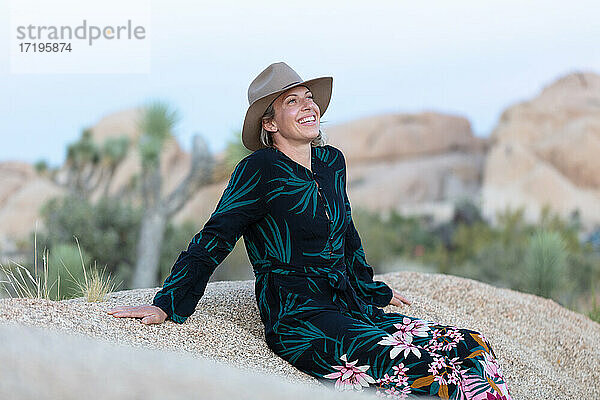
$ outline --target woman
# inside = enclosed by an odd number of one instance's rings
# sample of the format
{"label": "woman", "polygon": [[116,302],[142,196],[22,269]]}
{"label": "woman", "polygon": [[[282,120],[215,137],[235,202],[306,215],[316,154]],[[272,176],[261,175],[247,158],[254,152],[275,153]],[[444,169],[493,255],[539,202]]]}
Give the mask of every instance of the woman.
{"label": "woman", "polygon": [[430,395],[455,399],[511,399],[490,343],[476,331],[438,324],[397,313],[385,313],[380,307],[411,302],[383,282],[373,280],[373,270],[366,260],[360,237],[353,223],[350,204],[346,191],[346,165],[342,151],[324,143],[319,126],[320,118],[327,108],[331,97],[332,77],[324,77],[305,81],[285,63],[274,63],[263,71],[251,84],[248,92],[250,105],[245,118],[242,134],[243,145],[254,152],[238,163],[215,210],[201,231],[194,236],[187,250],[181,253],[163,287],[156,295],[152,305],[137,307],[118,307],[108,312],[117,317],[139,317],[144,324],[161,323],[167,318],[181,324],[193,313],[214,270],[229,253],[242,235],[256,277],[255,292],[267,344],[275,353],[301,370],[341,390],[363,390],[367,388],[385,396],[403,398],[418,395]]}

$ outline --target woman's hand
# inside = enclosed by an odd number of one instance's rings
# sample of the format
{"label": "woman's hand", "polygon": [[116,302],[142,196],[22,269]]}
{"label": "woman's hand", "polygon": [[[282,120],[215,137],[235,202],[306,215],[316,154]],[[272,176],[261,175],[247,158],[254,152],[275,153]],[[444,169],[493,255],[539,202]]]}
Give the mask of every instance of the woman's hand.
{"label": "woman's hand", "polygon": [[408,305],[412,304],[409,300],[402,296],[399,292],[392,288],[393,294],[393,296],[389,304],[390,305],[401,306],[403,302],[404,303]]}
{"label": "woman's hand", "polygon": [[168,316],[161,308],[153,305],[144,305],[140,306],[117,306],[107,312],[115,317],[127,317],[142,318],[141,322],[145,324],[159,324],[164,322]]}

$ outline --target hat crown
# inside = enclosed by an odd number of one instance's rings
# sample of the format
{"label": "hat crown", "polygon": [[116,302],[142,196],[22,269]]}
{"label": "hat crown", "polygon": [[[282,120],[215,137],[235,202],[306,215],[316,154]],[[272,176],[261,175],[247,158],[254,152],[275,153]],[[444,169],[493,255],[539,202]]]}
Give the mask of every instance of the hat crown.
{"label": "hat crown", "polygon": [[248,100],[250,105],[257,100],[270,94],[275,93],[289,86],[303,81],[299,75],[289,66],[283,62],[278,62],[270,65],[255,78],[250,85],[248,91]]}

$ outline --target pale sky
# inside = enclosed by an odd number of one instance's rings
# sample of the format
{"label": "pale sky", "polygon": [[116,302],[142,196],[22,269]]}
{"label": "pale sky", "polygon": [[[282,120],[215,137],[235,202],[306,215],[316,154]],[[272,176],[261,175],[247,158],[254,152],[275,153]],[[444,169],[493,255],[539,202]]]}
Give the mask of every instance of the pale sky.
{"label": "pale sky", "polygon": [[66,145],[79,137],[81,130],[108,114],[158,99],[166,100],[180,111],[181,120],[174,131],[181,145],[188,150],[192,134],[199,133],[208,138],[212,150],[219,151],[234,130],[240,130],[247,107],[247,88],[252,79],[271,62],[285,61],[305,79],[329,75],[334,77],[333,98],[323,120],[332,125],[379,113],[433,111],[463,116],[470,120],[475,135],[488,136],[505,107],[535,97],[542,88],[562,76],[575,71],[600,72],[600,6],[597,1],[405,1],[366,2],[280,1],[150,1],[152,22],[148,28],[151,45],[151,72],[147,74],[10,74],[8,50],[8,1],[0,0],[0,97],[0,161],[13,160],[33,161],[45,159],[55,166],[64,160]]}

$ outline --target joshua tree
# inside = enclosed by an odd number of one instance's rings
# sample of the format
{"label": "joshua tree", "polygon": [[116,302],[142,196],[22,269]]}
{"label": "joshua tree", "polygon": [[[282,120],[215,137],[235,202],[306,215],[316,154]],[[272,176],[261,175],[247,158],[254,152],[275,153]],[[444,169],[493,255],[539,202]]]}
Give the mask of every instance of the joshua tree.
{"label": "joshua tree", "polygon": [[129,146],[129,139],[125,136],[118,137],[113,137],[106,140],[103,145],[102,150],[101,165],[103,166],[103,170],[107,171],[107,178],[105,181],[103,191],[103,196],[107,198],[110,184],[117,168],[119,165],[125,158],[127,154]]}
{"label": "joshua tree", "polygon": [[67,171],[66,180],[59,182],[54,175],[55,182],[64,187],[72,193],[84,198],[89,198],[94,191],[103,184],[104,186],[103,195],[107,197],[109,185],[119,164],[122,162],[126,155],[129,147],[129,139],[125,136],[114,137],[107,139],[101,147],[94,141],[90,129],[85,129],[82,133],[81,138],[68,146],[66,163]]}
{"label": "joshua tree", "polygon": [[[157,101],[143,107],[138,125],[141,132],[137,145],[141,161],[141,173],[133,176],[129,184],[123,186],[116,192],[109,193],[109,188],[117,169],[131,149],[129,137],[121,136],[108,138],[100,145],[94,141],[91,129],[83,130],[80,138],[67,147],[66,174],[61,177],[51,176],[55,182],[82,199],[90,199],[93,193],[100,189],[102,195],[118,198],[125,202],[140,198],[143,211],[143,217],[138,238],[136,263],[132,281],[132,287],[148,287],[154,285],[157,279],[161,246],[168,221],[185,203],[200,186],[213,181],[214,160],[200,136],[194,136],[192,146],[192,161],[188,174],[178,187],[166,196],[162,196],[161,156],[165,142],[172,137],[172,130],[178,119],[177,114],[167,104]],[[45,169],[38,167],[40,173]]]}
{"label": "joshua tree", "polygon": [[67,171],[67,178],[63,185],[73,193],[83,197],[88,197],[91,192],[100,184],[102,176],[102,171],[97,168],[101,158],[101,153],[98,147],[94,141],[90,129],[85,129],[82,133],[81,138],[76,142],[69,145],[67,149],[67,157],[66,161]]}
{"label": "joshua tree", "polygon": [[167,222],[185,203],[198,187],[211,181],[215,162],[208,150],[205,142],[197,135],[193,137],[191,167],[186,177],[176,189],[168,195],[162,196],[162,181],[160,161],[160,155],[165,141],[172,136],[172,130],[178,119],[176,112],[171,110],[164,102],[153,102],[145,108],[140,123],[141,135],[139,143],[139,147],[142,163],[142,169],[140,180],[142,195],[143,215],[138,242],[136,264],[132,284],[132,288],[143,288],[155,285],[159,266],[160,251]]}

